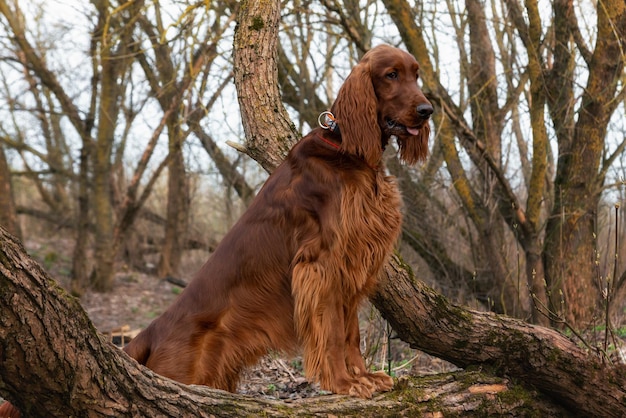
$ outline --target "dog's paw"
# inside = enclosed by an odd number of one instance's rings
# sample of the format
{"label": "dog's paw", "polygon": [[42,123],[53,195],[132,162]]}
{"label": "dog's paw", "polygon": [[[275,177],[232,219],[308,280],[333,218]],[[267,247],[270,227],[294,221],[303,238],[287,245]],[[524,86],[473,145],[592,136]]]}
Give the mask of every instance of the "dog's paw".
{"label": "dog's paw", "polygon": [[366,399],[370,399],[374,392],[374,388],[371,383],[362,379],[355,379],[350,385],[350,389],[347,394],[353,396],[360,398]]}
{"label": "dog's paw", "polygon": [[371,385],[374,389],[374,391],[381,392],[389,391],[393,388],[394,384],[393,378],[392,378],[382,371],[372,373],[368,373],[362,378],[368,379]]}
{"label": "dog's paw", "polygon": [[336,375],[333,380],[325,380],[326,384],[322,383],[322,388],[337,394],[343,394],[366,399],[370,399],[375,392],[383,392],[391,390],[394,385],[394,380],[384,372],[380,371],[373,373],[366,372],[354,377],[342,378],[337,379]]}
{"label": "dog's paw", "polygon": [[375,387],[370,379],[365,378],[363,375],[362,377],[336,380],[326,388],[334,393],[339,394],[352,396],[366,399],[370,399],[375,389]]}

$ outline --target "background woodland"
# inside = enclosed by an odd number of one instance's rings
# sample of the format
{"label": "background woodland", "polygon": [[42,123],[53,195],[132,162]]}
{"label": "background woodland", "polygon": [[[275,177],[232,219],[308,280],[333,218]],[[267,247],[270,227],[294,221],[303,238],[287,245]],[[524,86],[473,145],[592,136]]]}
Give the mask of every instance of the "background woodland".
{"label": "background woodland", "polygon": [[[367,49],[383,41],[414,53],[421,66],[421,86],[435,106],[430,160],[416,170],[399,164],[392,154],[388,159],[389,170],[399,178],[405,202],[405,217],[400,252],[421,278],[455,302],[577,332],[605,328],[620,333],[626,302],[625,252],[623,227],[626,131],[625,102],[626,14],[623,0],[488,1],[298,1],[281,3],[276,62],[279,85],[258,84],[243,98],[266,117],[242,122],[234,78],[248,76],[233,60],[233,41],[241,2],[118,1],[58,2],[0,0],[0,223],[26,242],[64,237],[73,243],[69,288],[77,296],[89,289],[106,292],[112,289],[114,273],[124,266],[163,277],[188,277],[184,256],[192,250],[208,255],[291,145],[316,123],[319,113],[329,108],[344,77]],[[267,132],[284,123],[291,134],[276,138],[276,148],[242,146],[252,123],[264,125]],[[263,28],[263,16],[252,17],[251,30]],[[278,120],[283,105],[292,121]]]}
{"label": "background woodland", "polygon": [[[399,178],[405,199],[406,220],[398,256],[388,265],[372,301],[403,342],[468,370],[397,383],[396,390],[367,403],[329,397],[291,404],[254,399],[175,384],[138,367],[98,334],[76,299],[68,297],[17,241],[0,228],[0,391],[23,411],[32,415],[150,416],[266,414],[270,416],[348,414],[387,416],[437,412],[473,414],[624,416],[625,371],[618,338],[624,323],[622,216],[625,76],[626,8],[622,0],[596,2],[475,1],[438,3],[376,2],[244,2],[220,3],[99,2],[46,4],[0,0],[1,83],[0,223],[28,244],[70,242],[66,288],[76,295],[113,290],[115,273],[127,269],[149,272],[158,278],[187,277],[190,251],[206,257],[288,149],[331,103],[335,92],[360,55],[371,46],[384,41],[409,50],[421,63],[422,87],[436,108],[430,159],[419,169],[407,169],[389,155],[388,168]],[[54,249],[43,256],[45,266],[59,265]],[[574,339],[527,322],[551,325],[573,335]],[[449,298],[443,297],[414,278],[412,271]]]}

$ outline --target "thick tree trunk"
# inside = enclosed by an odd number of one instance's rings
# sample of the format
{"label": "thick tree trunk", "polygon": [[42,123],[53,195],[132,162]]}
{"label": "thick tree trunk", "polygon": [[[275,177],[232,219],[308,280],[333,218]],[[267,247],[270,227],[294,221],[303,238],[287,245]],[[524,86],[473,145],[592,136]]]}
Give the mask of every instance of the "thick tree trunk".
{"label": "thick tree trunk", "polygon": [[164,240],[159,261],[158,272],[159,277],[178,276],[187,230],[189,207],[189,190],[182,147],[181,132],[171,123],[168,127],[170,139],[170,162],[168,166],[168,181],[167,214]]}
{"label": "thick tree trunk", "polygon": [[[95,231],[94,267],[91,277],[91,284],[96,291],[107,291],[111,289],[114,273],[115,250],[114,237],[114,211],[111,199],[112,155],[118,118],[124,95],[123,76],[129,69],[131,61],[130,49],[133,43],[131,26],[126,26],[119,32],[112,29],[110,24],[103,25],[111,31],[102,34],[100,59],[101,71],[100,95],[99,99],[98,126],[94,147],[89,154],[93,162],[92,199]],[[108,21],[113,11],[108,9],[108,2],[97,3],[99,19]],[[111,42],[112,38],[117,38],[119,42]]]}
{"label": "thick tree trunk", "polygon": [[89,283],[88,262],[87,251],[90,221],[89,214],[89,149],[87,143],[81,148],[80,161],[80,166],[78,180],[78,194],[77,198],[78,202],[76,230],[76,237],[72,260],[71,293],[76,296],[81,296],[87,288]]}
{"label": "thick tree trunk", "polygon": [[111,170],[111,156],[117,112],[117,71],[114,70],[116,66],[112,65],[113,59],[105,59],[103,64],[102,87],[105,92],[103,95],[99,119],[99,128],[93,154],[93,178],[91,191],[92,195],[91,200],[95,222],[94,268],[90,278],[93,288],[99,291],[107,291],[111,289],[114,272],[113,233],[113,210],[110,196]]}
{"label": "thick tree trunk", "polygon": [[243,1],[238,16],[238,22],[234,42],[234,68],[235,82],[246,139],[246,145],[240,149],[260,163],[263,168],[270,172],[281,163],[288,151],[299,138],[299,134],[291,122],[282,102],[279,90],[277,56],[278,29],[280,18],[280,2],[274,1],[259,2]]}
{"label": "thick tree trunk", "polygon": [[[0,317],[0,396],[10,400],[26,416],[142,417],[185,416],[209,417],[246,416],[413,416],[462,414],[467,417],[506,413],[510,416],[562,416],[566,412],[542,396],[500,378],[495,378],[476,371],[467,371],[420,378],[404,379],[396,383],[396,389],[367,401],[341,396],[325,396],[292,402],[273,401],[232,394],[199,386],[185,386],[159,376],[133,361],[98,334],[77,301],[58,287],[42,268],[27,255],[19,242],[0,227],[0,303],[3,308]],[[560,384],[571,382],[541,353],[528,349],[529,359],[519,360],[519,353],[528,353],[514,344],[524,340],[536,340],[556,359],[570,359],[575,367],[582,362],[580,352],[573,344],[550,331],[529,326],[510,319],[474,313],[448,305],[445,300],[395,266],[387,269],[388,276],[375,300],[378,305],[388,307],[385,313],[394,324],[398,324],[397,332],[417,347],[429,346],[444,357],[459,363],[492,364],[500,371],[505,363],[512,377],[519,375],[526,381],[528,373],[519,369],[527,364],[541,364],[545,370],[538,376],[548,376],[551,370],[562,380],[550,379],[550,391],[556,393],[569,392],[582,397],[574,406],[583,411],[607,412],[603,416],[618,416],[626,413],[626,407],[618,402],[624,397],[614,387],[625,386],[625,377],[608,369],[606,381],[599,381],[600,371],[593,360],[587,363],[590,373],[576,374],[580,387],[568,388]],[[596,376],[593,384],[605,384],[605,396],[595,400],[579,392],[595,388],[585,383],[590,374]],[[458,336],[454,324],[468,327]],[[547,386],[535,378],[538,388]],[[477,352],[475,344],[485,343]],[[480,339],[482,333],[491,337]]]}

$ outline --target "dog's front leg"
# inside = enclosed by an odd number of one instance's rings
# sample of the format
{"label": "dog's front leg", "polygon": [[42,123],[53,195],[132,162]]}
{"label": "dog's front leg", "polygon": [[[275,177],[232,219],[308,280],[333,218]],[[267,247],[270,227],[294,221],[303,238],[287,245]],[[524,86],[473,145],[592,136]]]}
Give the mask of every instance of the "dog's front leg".
{"label": "dog's front leg", "polygon": [[294,319],[296,330],[304,349],[304,368],[308,378],[320,381],[322,389],[329,390],[335,393],[346,394],[363,398],[370,398],[375,387],[371,383],[369,379],[359,379],[348,373],[345,359],[346,349],[346,333],[343,296],[341,282],[327,272],[321,262],[302,262],[294,265],[292,281],[292,291],[294,299]]}
{"label": "dog's front leg", "polygon": [[387,391],[393,389],[393,379],[382,371],[374,373],[370,373],[367,369],[366,365],[360,350],[360,334],[358,318],[358,313],[359,301],[356,300],[344,305],[346,336],[346,341],[345,360],[348,371],[355,377],[370,387],[375,391]]}

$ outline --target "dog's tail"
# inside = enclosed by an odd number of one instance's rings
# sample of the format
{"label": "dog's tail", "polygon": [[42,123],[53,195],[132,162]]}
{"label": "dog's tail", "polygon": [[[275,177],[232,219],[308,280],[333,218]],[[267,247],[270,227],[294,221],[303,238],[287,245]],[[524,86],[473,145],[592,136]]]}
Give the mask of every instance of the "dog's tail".
{"label": "dog's tail", "polygon": [[123,349],[127,354],[141,364],[145,366],[150,356],[152,344],[151,331],[152,327],[148,327],[142,331],[127,344]]}

